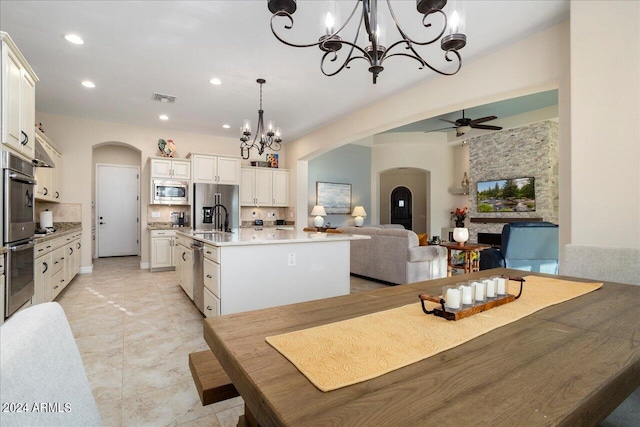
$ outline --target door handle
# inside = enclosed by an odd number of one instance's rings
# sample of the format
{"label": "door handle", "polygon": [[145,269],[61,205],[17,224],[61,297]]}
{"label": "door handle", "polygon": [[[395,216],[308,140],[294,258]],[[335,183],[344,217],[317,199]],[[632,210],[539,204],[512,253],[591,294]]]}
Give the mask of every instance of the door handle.
{"label": "door handle", "polygon": [[186,253],[187,252],[183,252],[182,257],[183,261],[187,262],[186,261],[185,257]]}
{"label": "door handle", "polygon": [[45,187],[43,187],[43,195],[45,195],[45,197],[48,193],[48,189]]}
{"label": "door handle", "polygon": [[212,278],[212,276],[208,274],[206,277],[208,278]]}
{"label": "door handle", "polygon": [[45,262],[43,262],[43,266],[46,268],[43,270],[43,274],[47,272],[48,270],[48,264]]}
{"label": "door handle", "polygon": [[106,223],[101,221],[101,222],[98,223],[101,225],[106,225]]}
{"label": "door handle", "polygon": [[70,247],[69,249],[70,251],[70,257],[73,253],[73,248]]}
{"label": "door handle", "polygon": [[211,306],[207,306],[206,309],[210,311],[212,311],[212,310]]}
{"label": "door handle", "polygon": [[56,194],[55,198],[57,198],[55,199],[59,198],[59,192],[56,191],[55,195]]}
{"label": "door handle", "polygon": [[28,143],[28,135],[23,131],[21,131],[21,133],[24,137],[24,140],[19,143],[24,146]]}

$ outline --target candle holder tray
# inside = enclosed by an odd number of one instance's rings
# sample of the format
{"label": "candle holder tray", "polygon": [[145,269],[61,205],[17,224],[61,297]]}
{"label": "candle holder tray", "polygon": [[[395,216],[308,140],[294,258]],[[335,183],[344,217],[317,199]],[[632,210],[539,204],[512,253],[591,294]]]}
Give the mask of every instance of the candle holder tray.
{"label": "candle holder tray", "polygon": [[[441,297],[443,296],[437,297],[425,294],[419,294],[418,296],[420,299],[423,311],[427,314],[431,314],[453,321],[459,320],[482,312],[505,304],[510,303],[516,300],[521,296],[525,279],[520,277],[504,277],[509,280],[520,282],[520,289],[518,295],[507,294],[485,302],[456,311],[447,311],[445,307],[446,300]],[[435,302],[441,306],[429,311],[425,306],[425,301]]]}

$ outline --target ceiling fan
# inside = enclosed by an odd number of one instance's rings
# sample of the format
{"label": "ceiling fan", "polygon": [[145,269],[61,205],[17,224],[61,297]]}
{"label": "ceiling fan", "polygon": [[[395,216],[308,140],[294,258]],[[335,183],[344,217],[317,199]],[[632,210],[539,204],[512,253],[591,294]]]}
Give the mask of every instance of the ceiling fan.
{"label": "ceiling fan", "polygon": [[441,120],[453,124],[454,126],[438,129],[427,131],[424,132],[430,132],[439,131],[447,129],[456,129],[456,136],[458,137],[462,136],[468,132],[472,129],[497,130],[502,130],[502,127],[490,125],[486,125],[482,124],[482,123],[497,119],[497,116],[488,116],[476,119],[465,118],[465,114],[463,109],[462,111],[462,118],[452,121],[444,119],[439,119]]}

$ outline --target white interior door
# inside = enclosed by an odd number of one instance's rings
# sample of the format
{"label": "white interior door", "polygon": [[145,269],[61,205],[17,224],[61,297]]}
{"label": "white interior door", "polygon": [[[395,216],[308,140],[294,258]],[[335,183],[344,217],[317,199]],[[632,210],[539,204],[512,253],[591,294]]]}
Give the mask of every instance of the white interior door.
{"label": "white interior door", "polygon": [[134,166],[108,165],[97,165],[97,198],[98,202],[97,211],[97,257],[103,257],[138,255],[138,230],[139,168]]}

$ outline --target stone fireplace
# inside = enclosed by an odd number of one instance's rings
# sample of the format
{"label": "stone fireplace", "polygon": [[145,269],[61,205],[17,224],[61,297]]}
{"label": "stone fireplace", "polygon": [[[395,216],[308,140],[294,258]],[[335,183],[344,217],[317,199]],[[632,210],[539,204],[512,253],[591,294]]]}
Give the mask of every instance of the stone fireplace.
{"label": "stone fireplace", "polygon": [[[558,123],[550,121],[545,121],[517,128],[505,130],[469,139],[469,178],[470,182],[469,205],[469,227],[470,241],[477,241],[478,233],[500,233],[505,223],[520,221],[548,221],[558,224]],[[477,182],[522,177],[535,177],[536,210],[532,212],[503,212],[481,213],[477,211]]]}

